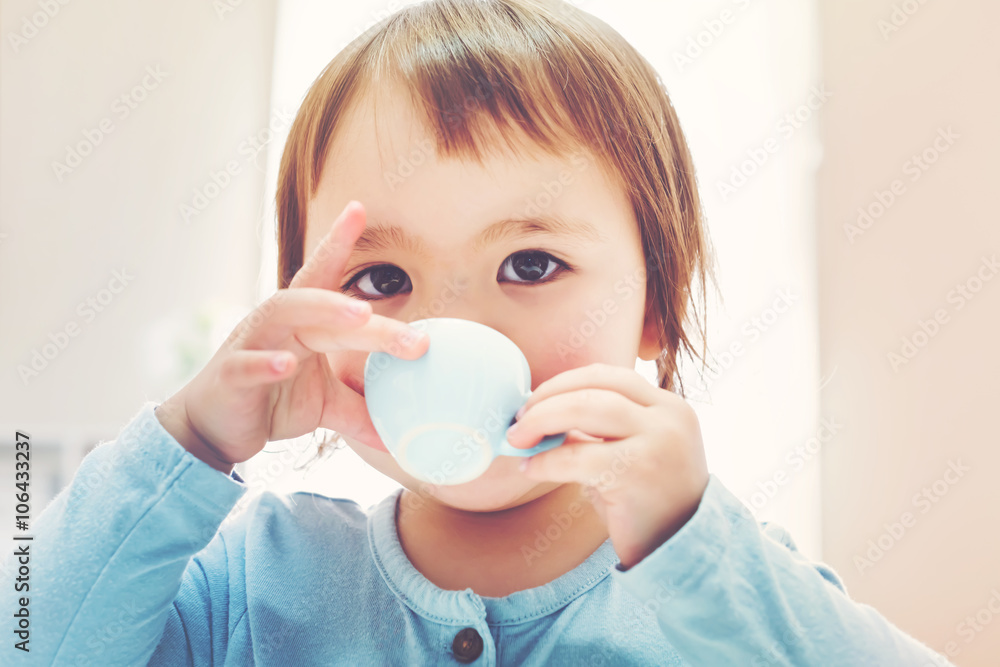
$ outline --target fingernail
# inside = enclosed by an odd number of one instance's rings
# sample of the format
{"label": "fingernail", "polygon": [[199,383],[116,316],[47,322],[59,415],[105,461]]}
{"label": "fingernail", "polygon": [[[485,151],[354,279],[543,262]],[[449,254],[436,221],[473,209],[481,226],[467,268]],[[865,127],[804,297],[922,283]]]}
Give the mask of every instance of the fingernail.
{"label": "fingernail", "polygon": [[519,470],[522,472],[526,471],[527,468],[529,464],[529,458],[525,458],[519,465]]}
{"label": "fingernail", "polygon": [[519,420],[524,414],[526,410],[527,405],[524,405],[520,407],[516,413],[515,418]]}
{"label": "fingernail", "polygon": [[410,327],[403,334],[401,338],[403,344],[407,346],[412,346],[416,344],[421,336],[424,332],[418,330]]}
{"label": "fingernail", "polygon": [[369,311],[370,306],[367,302],[361,301],[354,301],[349,304],[348,309],[351,315],[358,316],[362,315]]}
{"label": "fingernail", "polygon": [[506,434],[508,438],[515,433],[518,429],[518,423],[516,423],[512,425],[507,429]]}

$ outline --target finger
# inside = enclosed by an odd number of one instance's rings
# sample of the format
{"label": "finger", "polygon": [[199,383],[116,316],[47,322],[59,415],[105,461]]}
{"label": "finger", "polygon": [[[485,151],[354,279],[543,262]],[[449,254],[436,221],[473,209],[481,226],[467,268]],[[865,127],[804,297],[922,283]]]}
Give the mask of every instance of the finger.
{"label": "finger", "polygon": [[[372,309],[369,303],[338,292],[316,288],[281,289],[260,305],[244,319],[230,337],[230,344],[241,349],[275,349],[288,339],[296,328],[307,326],[334,326],[344,329],[362,326],[371,315]],[[358,306],[358,311],[353,310],[352,306]]]}
{"label": "finger", "polygon": [[588,365],[568,370],[558,374],[539,384],[531,394],[524,407],[525,411],[537,403],[557,394],[584,388],[600,388],[616,392],[643,406],[649,406],[663,402],[662,390],[653,386],[633,369],[601,363],[593,363]]}
{"label": "finger", "polygon": [[508,441],[512,446],[526,448],[538,443],[545,435],[566,432],[572,427],[594,436],[604,438],[623,438],[633,435],[641,430],[641,412],[644,408],[617,392],[601,389],[586,388],[555,395],[541,401],[530,408],[507,432]]}
{"label": "finger", "polygon": [[357,239],[365,227],[365,213],[363,205],[352,199],[336,219],[329,230],[289,283],[290,288],[306,287],[317,287],[332,290],[340,289],[339,282],[343,276],[345,267]]}
{"label": "finger", "polygon": [[620,446],[633,447],[631,440],[620,443],[584,443],[561,446],[526,459],[527,464],[522,473],[533,480],[564,483],[573,482],[596,487],[602,491],[613,489],[621,480],[622,475],[628,470],[633,462],[621,453]]}
{"label": "finger", "polygon": [[294,355],[286,351],[260,350],[237,350],[224,359],[219,370],[219,378],[229,386],[241,389],[248,389],[280,381],[295,373],[296,361]]}
{"label": "finger", "polygon": [[359,327],[344,329],[336,326],[316,327],[300,327],[295,330],[294,338],[308,349],[317,352],[327,353],[350,349],[372,352],[385,352],[402,359],[417,359],[429,349],[429,338],[426,332],[418,331],[406,323],[384,316],[372,314],[366,323]]}

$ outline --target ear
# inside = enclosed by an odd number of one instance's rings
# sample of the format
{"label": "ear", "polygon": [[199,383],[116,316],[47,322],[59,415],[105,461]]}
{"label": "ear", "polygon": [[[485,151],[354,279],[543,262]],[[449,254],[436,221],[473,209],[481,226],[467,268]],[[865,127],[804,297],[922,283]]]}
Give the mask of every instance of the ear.
{"label": "ear", "polygon": [[646,361],[653,360],[660,354],[661,350],[659,336],[659,327],[660,323],[655,309],[647,302],[644,322],[640,341],[639,352],[639,358]]}

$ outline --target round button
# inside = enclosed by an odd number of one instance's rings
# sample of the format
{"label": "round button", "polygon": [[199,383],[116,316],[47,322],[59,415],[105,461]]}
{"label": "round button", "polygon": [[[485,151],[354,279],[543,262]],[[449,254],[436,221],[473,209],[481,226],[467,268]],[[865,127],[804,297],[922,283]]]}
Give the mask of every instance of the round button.
{"label": "round button", "polygon": [[483,648],[483,642],[482,638],[475,628],[467,627],[459,631],[453,640],[452,649],[455,659],[463,663],[470,663],[474,661],[481,655]]}

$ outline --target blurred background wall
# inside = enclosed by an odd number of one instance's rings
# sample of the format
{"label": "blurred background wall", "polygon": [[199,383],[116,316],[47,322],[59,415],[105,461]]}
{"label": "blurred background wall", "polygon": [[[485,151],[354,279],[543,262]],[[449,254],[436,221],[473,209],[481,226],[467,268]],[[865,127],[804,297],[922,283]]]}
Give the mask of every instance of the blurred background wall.
{"label": "blurred background wall", "polygon": [[824,79],[835,95],[824,110],[822,136],[825,148],[819,181],[820,343],[823,367],[837,366],[837,375],[823,392],[822,413],[845,424],[835,446],[823,449],[823,556],[844,578],[850,592],[961,665],[1000,665],[1000,435],[997,428],[1000,364],[1000,217],[997,212],[997,154],[1000,149],[1000,50],[997,40],[1000,4],[986,0],[943,2],[872,2],[860,0],[825,0],[821,3]]}
{"label": "blurred background wall", "polygon": [[[602,18],[629,39],[662,75],[693,151],[712,240],[717,249],[722,303],[711,297],[709,330],[712,370],[704,377],[687,367],[684,382],[702,424],[710,467],[759,517],[786,525],[807,557],[829,561],[845,579],[850,593],[940,652],[950,647],[958,665],[995,665],[1000,651],[1000,621],[987,605],[1000,588],[995,407],[998,354],[990,345],[1000,327],[1000,280],[989,282],[983,262],[999,249],[997,216],[988,208],[995,174],[998,50],[990,32],[1000,15],[989,1],[733,0],[693,3],[676,0],[575,0],[573,4]],[[343,4],[306,0],[67,3],[48,15],[37,0],[4,0],[0,8],[0,317],[0,479],[13,479],[13,430],[32,432],[34,516],[71,478],[82,456],[98,441],[112,439],[146,400],[162,401],[198,372],[240,318],[275,289],[274,193],[277,166],[289,125],[310,83],[336,52],[367,27],[409,2],[374,0]],[[303,471],[316,443],[306,437],[274,444],[239,468],[254,492],[308,489],[372,504],[398,486],[345,449]],[[636,370],[652,379],[652,363],[639,362]],[[12,516],[12,503],[2,497],[2,516]]]}
{"label": "blurred background wall", "polygon": [[[3,41],[0,60],[0,310],[3,328],[0,416],[6,447],[15,427],[32,433],[35,444],[35,513],[68,480],[84,452],[100,440],[112,438],[145,400],[162,400],[201,367],[217,346],[212,342],[255,302],[260,259],[258,223],[263,205],[263,178],[269,126],[291,121],[269,118],[275,2],[248,2],[221,13],[211,2],[137,3],[112,1],[60,4],[5,0],[0,7]],[[13,469],[12,456],[4,454],[0,465],[4,474]],[[13,508],[5,493],[2,509]]]}

